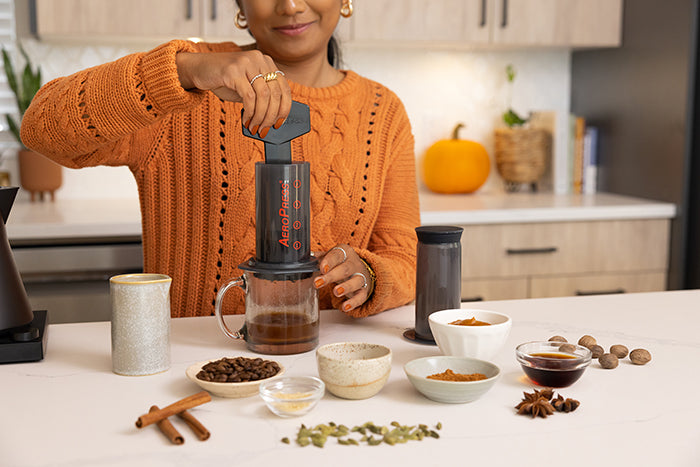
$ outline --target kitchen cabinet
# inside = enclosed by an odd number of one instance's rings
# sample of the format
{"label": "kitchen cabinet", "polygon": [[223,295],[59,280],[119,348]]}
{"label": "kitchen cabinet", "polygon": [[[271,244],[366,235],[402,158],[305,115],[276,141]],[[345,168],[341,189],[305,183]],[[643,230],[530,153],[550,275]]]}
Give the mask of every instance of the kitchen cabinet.
{"label": "kitchen cabinet", "polygon": [[236,10],[233,0],[150,0],[146,2],[139,0],[122,0],[118,2],[111,0],[36,0],[34,12],[35,34],[42,40],[56,40],[102,42],[108,43],[117,41],[163,41],[175,38],[186,38],[197,37],[210,40],[229,40],[239,43],[249,43],[253,40],[246,30],[236,29],[233,20]]}
{"label": "kitchen cabinet", "polygon": [[670,219],[626,219],[622,220],[465,225],[462,240],[462,297],[463,301],[533,298],[614,293],[660,291],[666,289]]}
{"label": "kitchen cabinet", "polygon": [[370,44],[425,45],[455,47],[526,47],[530,46],[553,47],[613,47],[621,45],[622,0],[436,0],[429,2],[418,0],[355,0],[355,12],[353,17],[352,44]]}
{"label": "kitchen cabinet", "polygon": [[429,43],[489,43],[489,30],[487,23],[489,2],[478,0],[435,0],[428,3],[422,0],[355,0],[354,5],[352,42],[358,43],[369,42],[373,43],[404,42],[408,44]]}
{"label": "kitchen cabinet", "polygon": [[[345,43],[352,45],[389,45],[492,48],[507,47],[619,47],[621,40],[622,0],[436,0],[429,2],[421,0],[354,0],[354,14],[350,19],[341,18],[336,34]],[[117,2],[110,0],[35,0],[36,4],[33,15],[34,33],[44,41],[84,41],[110,43],[121,41],[142,42],[195,37],[213,41],[229,40],[242,44],[253,42],[247,30],[236,29],[233,19],[237,10],[234,0],[124,0]]]}

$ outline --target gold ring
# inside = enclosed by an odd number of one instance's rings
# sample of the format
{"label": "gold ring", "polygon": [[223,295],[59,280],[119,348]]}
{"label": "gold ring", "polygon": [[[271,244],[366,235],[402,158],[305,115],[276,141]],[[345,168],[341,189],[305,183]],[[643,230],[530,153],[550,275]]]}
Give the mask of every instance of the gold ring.
{"label": "gold ring", "polygon": [[276,72],[268,72],[270,73],[266,73],[263,77],[264,81],[267,82],[272,81],[277,79],[277,75]]}

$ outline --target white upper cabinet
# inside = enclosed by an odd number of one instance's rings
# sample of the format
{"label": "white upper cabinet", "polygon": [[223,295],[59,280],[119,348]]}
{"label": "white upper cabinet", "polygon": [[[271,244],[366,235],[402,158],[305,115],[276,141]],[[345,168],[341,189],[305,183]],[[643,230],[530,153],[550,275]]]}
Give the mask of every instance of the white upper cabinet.
{"label": "white upper cabinet", "polygon": [[215,41],[232,41],[238,44],[242,44],[254,42],[254,40],[247,30],[243,30],[239,29],[235,26],[234,19],[238,9],[235,4],[235,0],[201,0],[202,24],[202,31],[200,36],[206,40]]}
{"label": "white upper cabinet", "polygon": [[488,12],[489,2],[485,0],[435,0],[428,2],[424,0],[354,0],[355,10],[353,17],[353,32],[352,41],[358,43],[402,42],[407,44],[440,42],[447,43],[472,42],[485,43],[489,42]]}
{"label": "white upper cabinet", "polygon": [[492,25],[492,43],[503,45],[552,46],[573,47],[608,47],[621,45],[622,15],[622,0],[494,0],[495,5]]}
{"label": "white upper cabinet", "polygon": [[36,32],[40,39],[84,39],[91,37],[97,40],[108,38],[128,37],[138,35],[142,37],[156,37],[177,33],[176,37],[187,37],[199,35],[201,13],[191,0],[65,0],[36,0]]}
{"label": "white upper cabinet", "polygon": [[619,46],[621,42],[622,14],[622,0],[430,0],[356,0],[351,42],[359,45],[382,44],[413,46],[418,45],[452,47],[527,47],[531,46],[548,47],[610,47]]}
{"label": "white upper cabinet", "polygon": [[[496,48],[501,47],[613,47],[621,44],[623,0],[354,0],[354,14],[350,19],[341,18],[337,33],[344,43],[363,45]],[[237,29],[233,23],[237,8],[233,0],[36,0],[35,20],[37,36],[43,40],[121,41],[156,40],[196,37],[213,41],[229,40],[242,44],[254,41],[246,30]]]}
{"label": "white upper cabinet", "polygon": [[198,37],[204,39],[231,40],[241,43],[250,43],[252,39],[246,30],[236,29],[233,20],[235,13],[234,0],[42,0],[36,0],[35,16],[36,34],[41,40],[86,40],[102,42],[127,41],[160,41],[169,39]]}

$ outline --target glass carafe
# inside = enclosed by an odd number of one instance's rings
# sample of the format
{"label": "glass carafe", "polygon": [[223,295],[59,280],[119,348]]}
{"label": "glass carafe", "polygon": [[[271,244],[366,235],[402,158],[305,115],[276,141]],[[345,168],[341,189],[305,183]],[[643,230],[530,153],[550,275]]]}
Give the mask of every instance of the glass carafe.
{"label": "glass carafe", "polygon": [[[229,282],[221,288],[217,295],[215,309],[218,322],[222,330],[228,337],[245,340],[249,349],[262,354],[294,354],[312,350],[318,345],[319,327],[318,294],[313,284],[313,273],[263,274],[246,270],[242,276]],[[241,287],[245,293],[245,324],[241,330],[234,332],[227,327],[222,312],[223,299],[227,291],[234,286]]]}

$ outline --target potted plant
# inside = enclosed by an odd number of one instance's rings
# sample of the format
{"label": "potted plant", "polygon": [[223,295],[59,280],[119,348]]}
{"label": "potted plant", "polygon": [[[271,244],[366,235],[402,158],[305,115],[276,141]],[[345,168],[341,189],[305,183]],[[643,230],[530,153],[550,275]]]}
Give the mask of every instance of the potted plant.
{"label": "potted plant", "polygon": [[25,112],[41,86],[41,71],[39,67],[33,68],[31,61],[25,50],[20,45],[19,50],[26,63],[20,75],[15,73],[15,67],[8,51],[3,46],[2,53],[4,68],[9,86],[15,96],[20,118],[17,122],[12,115],[6,114],[6,119],[10,129],[20,146],[18,153],[20,179],[21,187],[30,192],[31,200],[34,201],[36,194],[42,201],[45,192],[49,192],[53,201],[54,193],[62,184],[62,171],[61,166],[41,155],[26,148],[22,142],[20,135],[20,125]]}
{"label": "potted plant", "polygon": [[508,109],[501,116],[506,127],[496,128],[494,135],[494,152],[497,169],[505,183],[506,191],[517,191],[524,184],[528,184],[533,191],[537,191],[537,182],[544,173],[551,145],[551,137],[544,129],[532,128],[529,124],[529,118],[523,118],[511,107],[512,89],[516,75],[515,68],[510,64],[506,68],[506,76],[508,84]]}

